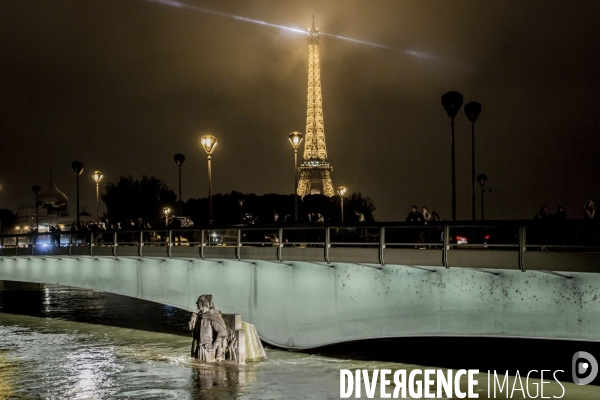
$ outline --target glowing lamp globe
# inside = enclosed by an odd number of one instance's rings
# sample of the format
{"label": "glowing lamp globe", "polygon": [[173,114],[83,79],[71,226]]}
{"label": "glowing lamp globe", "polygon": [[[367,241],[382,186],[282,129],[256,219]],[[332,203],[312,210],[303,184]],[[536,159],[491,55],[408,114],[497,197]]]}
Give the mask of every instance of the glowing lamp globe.
{"label": "glowing lamp globe", "polygon": [[210,156],[217,144],[217,140],[215,136],[210,135],[206,135],[201,138],[201,144],[204,149],[207,153]]}
{"label": "glowing lamp globe", "polygon": [[294,149],[297,149],[302,141],[303,139],[303,135],[299,132],[292,132],[289,136],[290,143],[291,143]]}

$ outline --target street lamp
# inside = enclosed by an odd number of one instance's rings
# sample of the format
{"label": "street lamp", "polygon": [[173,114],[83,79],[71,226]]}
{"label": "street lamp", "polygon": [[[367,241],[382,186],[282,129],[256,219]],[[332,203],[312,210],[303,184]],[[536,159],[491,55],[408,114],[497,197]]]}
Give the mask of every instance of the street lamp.
{"label": "street lamp", "polygon": [[182,210],[182,198],[181,171],[181,167],[185,160],[185,156],[183,154],[179,153],[174,156],[174,160],[176,163],[178,167],[179,171],[179,203],[178,212],[181,217],[183,215]]}
{"label": "street lamp", "polygon": [[243,221],[243,207],[245,203],[245,199],[243,198],[239,198],[238,201],[238,203],[240,207],[240,223],[244,222]]}
{"label": "street lamp", "polygon": [[168,218],[171,211],[172,210],[168,207],[164,207],[162,211],[165,216],[165,226],[168,227]]}
{"label": "street lamp", "polygon": [[459,92],[452,91],[442,95],[442,104],[446,112],[451,119],[451,143],[452,151],[451,155],[452,163],[452,184],[451,188],[452,196],[452,220],[456,221],[456,190],[455,167],[455,152],[454,129],[454,119],[463,103],[463,96]]}
{"label": "street lamp", "polygon": [[484,218],[484,193],[487,192],[491,193],[492,189],[488,188],[484,190],[484,187],[487,181],[487,175],[483,174],[481,174],[477,176],[477,181],[480,183],[481,187],[481,219],[483,222]]}
{"label": "street lamp", "polygon": [[295,196],[294,211],[294,222],[298,222],[298,203],[297,184],[298,178],[297,173],[298,175],[297,158],[297,150],[303,139],[302,133],[298,132],[292,132],[289,136],[290,143],[291,143],[294,149],[295,167],[295,173],[294,192]]}
{"label": "street lamp", "polygon": [[103,177],[103,174],[99,171],[95,171],[92,175],[93,180],[96,184],[96,208],[97,224],[99,224],[99,183]]}
{"label": "street lamp", "polygon": [[343,201],[343,197],[346,192],[346,188],[343,186],[341,186],[337,188],[337,191],[340,197],[341,213],[341,223],[345,222],[344,221],[344,216]]}
{"label": "street lamp", "polygon": [[32,190],[35,195],[35,199],[36,217],[36,233],[38,229],[39,231],[39,221],[38,202],[38,195],[41,190],[41,187],[38,185],[34,185],[32,188]]}
{"label": "street lamp", "polygon": [[482,108],[480,103],[474,101],[465,105],[464,109],[467,117],[472,124],[472,194],[472,220],[476,220],[475,191],[475,145],[474,124],[478,117],[481,112]]}
{"label": "street lamp", "polygon": [[77,161],[74,161],[71,165],[72,168],[76,175],[76,184],[77,202],[76,219],[77,227],[81,226],[80,225],[80,219],[79,212],[80,206],[79,181],[79,177],[83,171],[84,166],[81,162]]}
{"label": "street lamp", "polygon": [[213,151],[217,144],[217,138],[211,135],[206,135],[201,138],[201,144],[208,156],[207,158],[208,162],[208,167],[209,189],[208,197],[209,205],[209,225],[213,224],[212,198],[212,185],[211,162],[211,155]]}

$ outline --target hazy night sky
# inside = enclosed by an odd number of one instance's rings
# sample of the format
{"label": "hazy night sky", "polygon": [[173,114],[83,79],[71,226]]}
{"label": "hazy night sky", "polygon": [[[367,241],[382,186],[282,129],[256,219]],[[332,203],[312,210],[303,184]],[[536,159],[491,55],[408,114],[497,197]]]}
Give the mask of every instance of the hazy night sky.
{"label": "hazy night sky", "polygon": [[[557,203],[564,204],[569,217],[581,218],[585,199],[600,201],[598,144],[600,128],[600,2],[588,1],[488,1],[216,1],[180,0],[189,5],[300,29],[310,26],[312,13],[320,31],[397,48],[389,50],[325,36],[321,42],[321,71],[325,133],[334,186],[364,193],[375,199],[377,220],[404,220],[412,204],[438,211],[443,219],[450,219],[450,121],[441,105],[441,96],[452,89],[462,93],[466,102],[477,101],[484,107],[476,126],[476,173],[486,173],[494,193],[486,197],[486,218],[532,218],[542,204],[554,211]],[[124,175],[155,175],[177,190],[177,168],[172,156],[181,151],[187,158],[183,168],[183,198],[207,195],[206,155],[198,143],[201,134],[213,133],[220,141],[213,155],[214,192],[292,193],[294,152],[286,136],[293,130],[305,133],[308,54],[306,35],[222,16],[140,0],[18,1],[0,1],[0,209],[33,205],[32,185],[48,186],[52,167],[57,186],[69,196],[71,213],[75,205],[75,176],[69,165],[75,160],[83,161],[82,206],[95,209],[95,189],[90,174],[97,168],[105,174],[103,184]],[[470,219],[471,126],[461,109],[456,121],[458,219]]]}

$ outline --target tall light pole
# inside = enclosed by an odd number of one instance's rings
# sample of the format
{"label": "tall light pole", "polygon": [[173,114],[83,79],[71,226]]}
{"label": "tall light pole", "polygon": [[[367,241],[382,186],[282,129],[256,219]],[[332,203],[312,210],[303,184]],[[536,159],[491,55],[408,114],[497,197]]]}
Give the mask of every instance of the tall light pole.
{"label": "tall light pole", "polygon": [[442,95],[442,104],[449,117],[451,118],[451,144],[452,150],[451,154],[452,164],[452,182],[451,186],[452,198],[452,220],[456,221],[456,187],[455,164],[455,151],[454,128],[454,119],[463,103],[463,96],[459,92],[452,91]]}
{"label": "tall light pole", "polygon": [[77,202],[76,219],[77,227],[79,227],[80,223],[79,208],[80,210],[80,201],[79,180],[79,176],[82,174],[84,166],[81,162],[77,161],[74,161],[71,165],[72,168],[76,175],[76,184]]}
{"label": "tall light pole", "polygon": [[478,118],[478,117],[481,112],[482,108],[480,103],[474,101],[465,105],[464,109],[467,117],[472,124],[472,193],[472,220],[474,221],[476,218],[475,193],[475,143],[474,124]]}
{"label": "tall light pole", "polygon": [[99,224],[99,183],[103,177],[103,174],[99,171],[95,171],[92,175],[92,177],[96,185],[96,210],[97,224]]}
{"label": "tall light pole", "polygon": [[211,155],[214,150],[217,144],[217,138],[211,135],[206,135],[201,138],[201,143],[208,156],[207,155],[208,165],[209,191],[208,195],[209,207],[209,225],[213,225],[212,195],[212,185],[211,162]]}
{"label": "tall light pole", "polygon": [[481,219],[483,222],[484,218],[484,193],[486,192],[490,192],[491,194],[491,188],[488,188],[484,190],[484,187],[487,181],[487,175],[483,174],[477,175],[477,179],[481,186]]}
{"label": "tall light pole", "polygon": [[174,156],[174,160],[176,163],[178,167],[179,173],[179,199],[178,197],[179,202],[178,211],[179,216],[183,216],[182,209],[182,194],[181,173],[181,168],[185,160],[185,156],[183,154],[179,153]]}
{"label": "tall light pole", "polygon": [[294,222],[298,222],[298,195],[297,191],[298,175],[297,158],[298,148],[301,143],[303,139],[302,133],[298,132],[292,132],[289,136],[290,143],[291,143],[294,149],[294,166],[295,164],[294,171],[295,171],[294,176],[294,192],[295,196],[294,211]]}
{"label": "tall light pole", "polygon": [[36,217],[36,233],[38,229],[39,231],[39,221],[38,202],[38,195],[41,190],[41,187],[38,185],[34,185],[32,188],[32,190],[35,195],[35,199]]}
{"label": "tall light pole", "polygon": [[341,213],[341,223],[344,223],[344,214],[343,201],[343,197],[346,192],[346,188],[343,186],[341,186],[337,188],[337,191],[340,197]]}

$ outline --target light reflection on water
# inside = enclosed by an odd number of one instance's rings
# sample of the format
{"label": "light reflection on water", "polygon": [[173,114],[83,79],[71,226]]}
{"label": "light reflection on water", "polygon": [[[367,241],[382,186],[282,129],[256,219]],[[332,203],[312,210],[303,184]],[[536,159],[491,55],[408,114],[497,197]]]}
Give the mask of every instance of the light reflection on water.
{"label": "light reflection on water", "polygon": [[[31,399],[232,399],[328,399],[339,398],[339,369],[412,369],[417,366],[389,362],[355,361],[267,349],[268,361],[240,366],[228,364],[203,364],[189,357],[190,339],[186,331],[189,313],[169,307],[105,293],[64,288],[52,288],[36,292],[0,292],[0,398]],[[565,383],[569,399],[597,398],[598,387],[579,387]],[[560,389],[556,383],[545,395],[560,395]],[[485,381],[486,375],[479,375],[480,382]],[[485,391],[480,393],[480,398],[486,398]]]}

